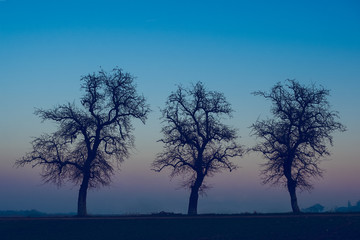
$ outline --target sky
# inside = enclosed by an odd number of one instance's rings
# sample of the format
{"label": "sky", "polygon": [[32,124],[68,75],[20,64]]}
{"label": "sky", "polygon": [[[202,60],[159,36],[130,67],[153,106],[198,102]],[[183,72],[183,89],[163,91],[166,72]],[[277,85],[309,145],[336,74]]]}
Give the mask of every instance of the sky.
{"label": "sky", "polygon": [[[40,169],[31,167],[15,168],[13,163],[31,149],[31,140],[43,133],[50,133],[57,128],[52,122],[42,122],[34,113],[35,108],[49,109],[59,104],[70,102],[79,103],[81,76],[103,69],[109,71],[117,66],[135,76],[138,92],[145,96],[152,109],[145,126],[134,120],[136,145],[130,158],[125,160],[110,186],[91,191],[88,195],[88,212],[95,214],[118,214],[151,213],[163,211],[186,213],[189,191],[180,188],[180,179],[169,179],[169,171],[158,173],[151,170],[151,163],[162,149],[161,143],[157,142],[161,137],[160,109],[164,107],[166,99],[179,83],[186,86],[201,80],[208,89],[223,92],[235,111],[229,123],[237,129],[240,136],[239,142],[247,147],[253,146],[257,140],[251,135],[249,126],[259,118],[270,116],[270,103],[250,93],[259,90],[267,91],[275,84],[286,79],[295,79],[304,84],[315,84],[323,86],[331,91],[329,99],[333,109],[339,111],[340,120],[347,128],[347,132],[334,134],[334,146],[330,148],[332,154],[320,164],[326,172],[322,179],[314,180],[314,189],[310,192],[298,192],[299,205],[302,209],[320,202],[327,210],[346,205],[349,199],[354,205],[360,198],[358,184],[360,180],[360,125],[360,99],[358,94],[360,86],[360,2],[355,0],[329,1],[239,1],[169,1],[51,0],[0,0],[0,210],[16,210],[35,209],[48,213],[75,212],[78,187],[70,183],[60,188],[50,184],[43,184],[39,175]],[[262,185],[259,174],[260,166],[265,160],[258,154],[252,153],[232,161],[240,167],[235,171],[219,173],[207,181],[212,187],[199,201],[198,213],[283,212],[292,211],[288,194],[284,188]]]}

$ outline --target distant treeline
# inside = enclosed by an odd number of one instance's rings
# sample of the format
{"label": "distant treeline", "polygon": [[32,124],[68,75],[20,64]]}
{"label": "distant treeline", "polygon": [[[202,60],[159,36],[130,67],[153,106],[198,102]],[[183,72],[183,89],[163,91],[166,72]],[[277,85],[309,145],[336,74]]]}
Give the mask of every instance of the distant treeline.
{"label": "distant treeline", "polygon": [[17,216],[24,217],[28,217],[26,216],[33,217],[45,216],[48,214],[40,212],[36,210],[32,209],[33,210],[22,210],[16,211],[10,210],[4,211],[0,211],[0,216],[4,216],[13,217]]}
{"label": "distant treeline", "polygon": [[[75,213],[51,213],[51,214],[38,211],[38,210],[33,209],[31,210],[20,210],[16,211],[12,210],[0,211],[0,217],[39,217],[64,216],[74,216],[77,214]],[[310,213],[333,212],[360,212],[360,200],[358,201],[357,201],[356,205],[352,205],[350,201],[348,201],[348,206],[346,207],[336,207],[333,209],[329,211],[324,211],[325,207],[320,204],[316,204],[308,208],[302,209],[302,212],[306,213]],[[150,215],[157,216],[179,216],[183,215],[179,213],[167,212],[162,211],[158,213],[153,213]],[[262,213],[258,213],[254,212],[253,214],[260,214]],[[244,214],[248,214],[246,213],[241,213]]]}
{"label": "distant treeline", "polygon": [[16,211],[12,210],[0,211],[0,216],[3,217],[36,217],[53,216],[72,216],[77,214],[75,213],[68,213],[50,214],[42,212],[33,209],[31,210],[20,210]]}

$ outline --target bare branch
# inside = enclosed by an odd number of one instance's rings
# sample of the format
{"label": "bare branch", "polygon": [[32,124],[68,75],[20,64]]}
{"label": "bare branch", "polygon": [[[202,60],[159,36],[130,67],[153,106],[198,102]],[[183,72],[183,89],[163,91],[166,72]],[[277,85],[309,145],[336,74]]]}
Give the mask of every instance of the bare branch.
{"label": "bare branch", "polygon": [[262,169],[261,173],[264,184],[279,184],[305,190],[309,190],[313,187],[309,179],[322,176],[323,171],[319,166],[322,157],[329,154],[327,144],[333,145],[333,140],[331,134],[335,131],[345,131],[345,127],[337,121],[339,117],[337,112],[331,111],[327,98],[330,92],[322,87],[318,88],[314,85],[308,86],[304,86],[294,80],[287,80],[285,85],[278,83],[273,87],[269,93],[260,91],[253,93],[271,101],[272,103],[271,111],[273,115],[273,119],[259,120],[251,126],[252,131],[255,136],[264,140],[251,149],[261,153],[269,161],[262,165]]}
{"label": "bare branch", "polygon": [[109,184],[114,170],[114,165],[119,165],[129,154],[129,149],[133,147],[134,139],[132,132],[133,128],[131,123],[131,119],[140,119],[144,124],[150,110],[143,96],[137,94],[132,75],[116,68],[109,73],[101,70],[97,73],[89,74],[81,78],[81,88],[84,92],[81,101],[81,107],[77,107],[74,102],[60,105],[48,110],[36,109],[35,114],[39,116],[43,121],[48,120],[54,121],[58,126],[58,130],[54,134],[41,136],[32,142],[33,150],[15,163],[16,167],[29,164],[42,167],[42,177],[45,182],[53,182],[60,185],[67,180],[79,185],[86,178],[90,188]]}
{"label": "bare branch", "polygon": [[222,123],[221,118],[224,116],[230,117],[232,110],[229,104],[222,93],[207,91],[200,81],[192,89],[186,89],[179,86],[176,92],[171,93],[166,103],[166,107],[162,111],[162,120],[164,124],[162,131],[165,137],[159,141],[164,142],[164,151],[158,155],[152,165],[154,170],[159,172],[166,168],[171,168],[171,177],[180,175],[189,177],[184,180],[184,185],[188,188],[193,186],[198,182],[200,188],[205,177],[213,174],[224,169],[232,170],[237,167],[229,160],[232,158],[242,156],[243,150],[241,146],[235,143],[236,137],[236,131],[228,126]]}

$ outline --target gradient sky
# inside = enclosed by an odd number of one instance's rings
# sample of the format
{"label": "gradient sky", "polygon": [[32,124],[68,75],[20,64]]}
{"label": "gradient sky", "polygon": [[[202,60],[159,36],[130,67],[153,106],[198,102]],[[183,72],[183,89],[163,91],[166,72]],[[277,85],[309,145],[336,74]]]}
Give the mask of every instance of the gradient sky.
{"label": "gradient sky", "polygon": [[[257,141],[250,135],[249,126],[259,117],[269,116],[270,103],[259,97],[252,96],[251,92],[258,90],[269,90],[276,82],[294,78],[304,84],[317,83],[331,90],[330,101],[334,109],[340,112],[341,122],[347,126],[348,132],[334,134],[334,145],[331,149],[332,155],[321,165],[326,171],[323,179],[314,181],[314,191],[299,193],[299,204],[301,208],[320,203],[329,209],[360,200],[359,184],[360,180],[360,107],[360,2],[355,0],[325,1],[169,1],[49,0],[0,0],[0,210],[36,209],[47,212],[75,212],[78,187],[70,184],[59,189],[52,185],[42,183],[39,174],[39,169],[28,167],[17,169],[13,167],[14,161],[29,151],[31,138],[54,130],[55,125],[50,122],[42,123],[33,113],[35,107],[47,109],[67,101],[78,102],[80,95],[80,76],[99,70],[100,65],[106,71],[118,66],[137,77],[138,91],[144,94],[153,110],[145,126],[135,122],[136,151],[125,161],[111,186],[92,191],[88,195],[88,212],[93,213],[148,213],[161,211],[186,212],[189,192],[179,188],[179,179],[170,180],[167,172],[156,173],[150,170],[150,166],[157,152],[162,151],[162,145],[155,141],[161,138],[159,112],[170,92],[176,89],[176,84],[188,85],[201,80],[208,89],[223,92],[236,111],[229,123],[239,129],[240,143],[249,147]],[[291,211],[288,193],[285,189],[260,185],[259,166],[264,160],[257,154],[249,154],[242,158],[232,160],[241,167],[232,173],[224,172],[208,180],[213,187],[199,201],[199,213],[269,212]]]}

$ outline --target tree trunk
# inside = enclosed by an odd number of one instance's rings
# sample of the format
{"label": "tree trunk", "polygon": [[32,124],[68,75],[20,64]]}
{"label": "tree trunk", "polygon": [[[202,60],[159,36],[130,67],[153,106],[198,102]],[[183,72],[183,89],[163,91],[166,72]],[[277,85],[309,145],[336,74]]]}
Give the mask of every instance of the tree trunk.
{"label": "tree trunk", "polygon": [[88,186],[89,180],[89,176],[85,175],[84,175],[82,183],[79,190],[78,201],[78,207],[77,214],[79,217],[83,217],[87,215],[87,208],[86,203]]}
{"label": "tree trunk", "polygon": [[189,200],[188,211],[188,215],[197,215],[198,196],[199,194],[198,195],[199,188],[195,188],[194,185],[191,189],[190,199]]}
{"label": "tree trunk", "polygon": [[291,201],[291,205],[293,213],[298,214],[300,213],[300,210],[298,206],[296,192],[296,188],[297,184],[296,181],[293,180],[291,172],[293,157],[289,157],[287,161],[285,161],[284,166],[284,174],[287,180],[287,186]]}
{"label": "tree trunk", "polygon": [[195,181],[195,182],[191,188],[191,192],[189,201],[188,210],[188,215],[197,215],[197,208],[198,204],[199,190],[202,184],[204,177],[198,175]]}
{"label": "tree trunk", "polygon": [[288,181],[287,185],[291,200],[291,205],[293,213],[298,214],[300,213],[300,211],[297,200],[296,191],[296,183],[292,180]]}

